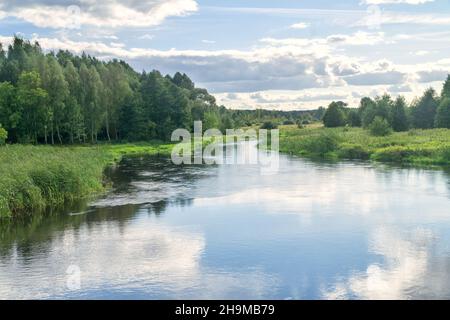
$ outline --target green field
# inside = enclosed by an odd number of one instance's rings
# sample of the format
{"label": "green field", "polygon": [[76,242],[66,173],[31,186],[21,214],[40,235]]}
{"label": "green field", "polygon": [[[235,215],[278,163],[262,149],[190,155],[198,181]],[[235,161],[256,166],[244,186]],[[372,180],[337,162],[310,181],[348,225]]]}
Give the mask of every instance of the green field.
{"label": "green field", "polygon": [[126,144],[70,147],[63,147],[12,145],[0,147],[0,217],[9,217],[37,211],[51,205],[61,204],[63,202],[85,197],[91,197],[105,190],[104,169],[120,161],[123,155],[144,154],[153,155],[162,154],[166,155],[170,154],[171,144],[145,143],[143,144]]}
{"label": "green field", "polygon": [[339,128],[325,128],[320,125],[313,125],[302,129],[292,126],[281,126],[280,131],[280,152],[309,157],[316,157],[334,159],[355,159],[418,165],[450,165],[450,129],[411,130],[407,132],[395,133],[382,137],[371,136],[368,131],[360,128],[343,127]]}

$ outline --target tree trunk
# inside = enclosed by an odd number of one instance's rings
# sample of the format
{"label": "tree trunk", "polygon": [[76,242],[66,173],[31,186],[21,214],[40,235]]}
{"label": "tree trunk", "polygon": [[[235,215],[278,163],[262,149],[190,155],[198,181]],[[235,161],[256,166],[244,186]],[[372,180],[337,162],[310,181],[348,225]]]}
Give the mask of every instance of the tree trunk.
{"label": "tree trunk", "polygon": [[110,136],[109,123],[109,115],[107,111],[106,116],[106,130],[107,136],[109,143],[111,140]]}
{"label": "tree trunk", "polygon": [[62,138],[60,134],[59,126],[56,126],[57,136],[60,144],[62,144]]}
{"label": "tree trunk", "polygon": [[52,123],[51,130],[51,142],[53,146],[55,144],[54,139],[54,128]]}
{"label": "tree trunk", "polygon": [[94,144],[94,125],[92,121],[91,126],[91,143]]}

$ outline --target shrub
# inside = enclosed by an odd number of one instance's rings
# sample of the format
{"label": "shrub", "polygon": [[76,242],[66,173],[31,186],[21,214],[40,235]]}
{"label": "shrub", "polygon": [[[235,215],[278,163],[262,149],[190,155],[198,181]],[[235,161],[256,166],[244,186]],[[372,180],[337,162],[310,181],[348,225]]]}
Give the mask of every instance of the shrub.
{"label": "shrub", "polygon": [[294,125],[295,123],[291,120],[285,120],[283,123],[283,125]]}
{"label": "shrub", "polygon": [[266,123],[265,121],[261,127],[261,129],[271,130],[273,129],[277,129],[278,126],[274,123],[270,121],[266,121]]}
{"label": "shrub", "polygon": [[0,145],[1,145],[5,144],[6,138],[7,140],[8,135],[7,131],[0,125]]}
{"label": "shrub", "polygon": [[450,162],[450,146],[449,146],[442,148],[441,152],[441,156],[444,163],[446,163]]}
{"label": "shrub", "polygon": [[338,153],[340,158],[347,159],[358,159],[365,160],[369,159],[370,154],[368,150],[367,150],[362,146],[358,144],[346,143],[342,143],[339,147]]}
{"label": "shrub", "polygon": [[338,102],[332,102],[329,106],[323,118],[323,122],[325,127],[333,128],[334,127],[339,127],[345,125],[345,115],[343,109],[343,104]]}
{"label": "shrub", "polygon": [[392,146],[377,150],[372,157],[373,160],[388,162],[393,162],[404,163],[413,162],[414,158],[416,159],[421,158],[430,158],[433,154],[433,150],[425,147],[401,146]]}
{"label": "shrub", "polygon": [[379,150],[376,151],[372,157],[373,159],[378,161],[393,162],[402,162],[406,160],[408,158],[413,155],[413,151],[411,149],[407,147],[397,146],[393,146],[391,147],[383,148]]}
{"label": "shrub", "polygon": [[372,136],[386,136],[390,134],[391,134],[392,130],[387,120],[377,116],[369,126],[369,130]]}
{"label": "shrub", "polygon": [[337,150],[339,144],[339,140],[337,136],[333,133],[329,132],[324,132],[317,136],[309,137],[303,140],[302,147],[306,152],[313,155],[324,156],[329,153]]}

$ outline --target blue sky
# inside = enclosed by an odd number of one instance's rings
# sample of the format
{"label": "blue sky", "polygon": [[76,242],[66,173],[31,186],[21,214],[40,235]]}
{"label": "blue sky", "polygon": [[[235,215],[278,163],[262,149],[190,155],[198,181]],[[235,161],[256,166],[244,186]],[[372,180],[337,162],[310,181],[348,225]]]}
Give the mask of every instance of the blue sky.
{"label": "blue sky", "polygon": [[343,100],[355,107],[364,95],[374,96],[388,92],[395,96],[400,94],[411,100],[429,86],[439,89],[450,70],[450,0],[355,0],[338,2],[329,0],[301,1],[284,0],[280,1],[192,0],[3,0],[0,4],[0,41],[7,45],[14,34],[38,41],[45,50],[67,49],[79,53],[86,51],[103,59],[122,58],[138,70],[158,69],[164,73],[185,72],[200,86],[208,88],[217,98],[219,102],[231,108],[308,109],[326,105],[332,100]]}

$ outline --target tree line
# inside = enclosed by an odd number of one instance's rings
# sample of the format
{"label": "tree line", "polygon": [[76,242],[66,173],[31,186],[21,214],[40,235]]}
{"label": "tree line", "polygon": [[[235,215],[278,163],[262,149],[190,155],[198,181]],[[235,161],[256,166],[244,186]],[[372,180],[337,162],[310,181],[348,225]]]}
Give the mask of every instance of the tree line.
{"label": "tree line", "polygon": [[321,119],[326,109],[311,111],[243,110],[231,110],[217,104],[215,98],[205,89],[197,88],[194,83],[187,75],[177,72],[174,76],[162,75],[159,71],[137,72],[125,62],[120,60],[102,61],[84,53],[80,56],[61,50],[57,52],[44,53],[38,42],[32,43],[19,37],[14,37],[13,41],[5,50],[0,42],[0,144],[6,141],[12,143],[58,144],[93,143],[100,141],[133,141],[168,140],[173,130],[180,128],[192,129],[194,121],[202,121],[204,130],[211,128],[217,128],[222,130],[255,125],[270,121],[282,124],[316,121]]}
{"label": "tree line", "polygon": [[362,127],[383,133],[387,133],[391,130],[398,132],[405,131],[412,129],[450,128],[450,74],[446,80],[443,86],[442,92],[439,94],[432,88],[427,89],[422,96],[414,100],[409,105],[403,96],[399,96],[394,100],[388,93],[373,99],[368,97],[361,98],[359,108],[348,108],[344,102],[338,101],[332,102],[328,107],[323,117],[323,122],[326,127],[338,127],[347,125],[355,127]]}
{"label": "tree line", "polygon": [[85,54],[77,56],[68,51],[44,53],[39,44],[16,37],[6,51],[0,43],[0,138],[11,143],[42,143],[51,144],[96,142],[101,140],[106,141],[118,141],[167,140],[175,128],[191,128],[195,120],[202,120],[205,128],[235,128],[235,122],[242,122],[239,113],[230,113],[222,106],[218,106],[214,97],[205,89],[197,88],[186,74],[177,73],[173,76],[163,76],[159,71],[137,73],[126,62],[117,60],[102,61]]}

